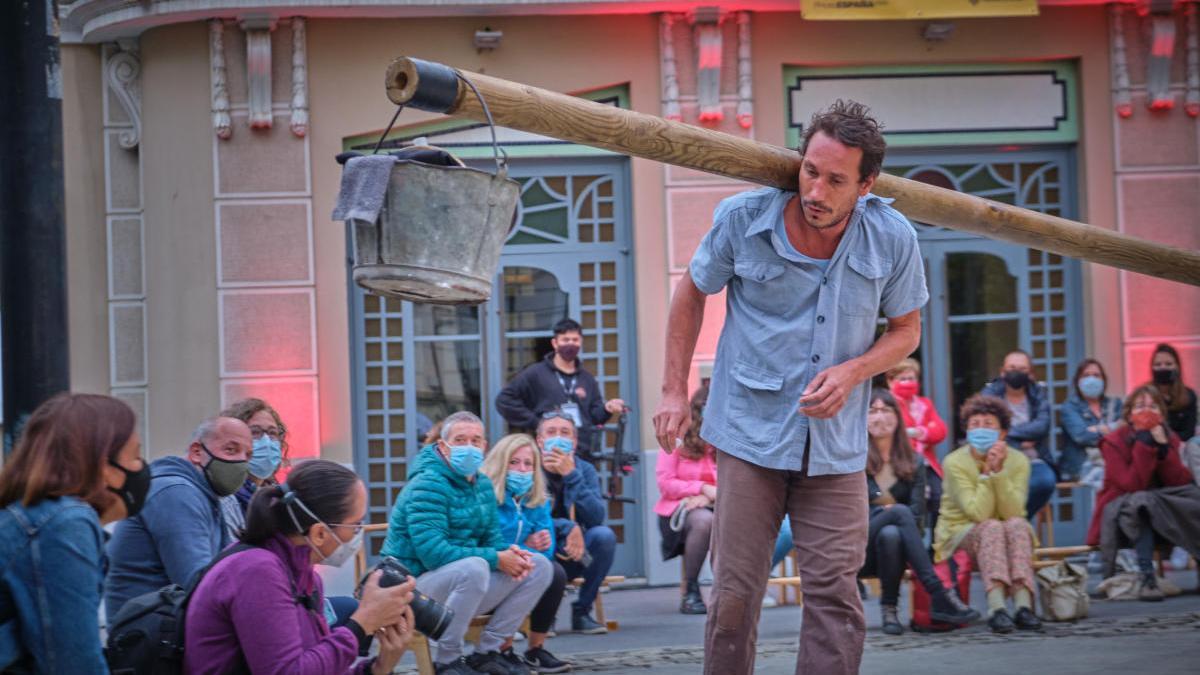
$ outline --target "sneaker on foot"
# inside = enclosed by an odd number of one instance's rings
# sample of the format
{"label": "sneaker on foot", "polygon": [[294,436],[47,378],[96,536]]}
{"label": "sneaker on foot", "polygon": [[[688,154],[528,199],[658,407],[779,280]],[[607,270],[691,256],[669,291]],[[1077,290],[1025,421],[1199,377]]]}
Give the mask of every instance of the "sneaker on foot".
{"label": "sneaker on foot", "polygon": [[556,657],[544,648],[533,648],[525,652],[524,661],[530,668],[539,674],[537,675],[567,672],[572,669],[572,664],[561,660]]}
{"label": "sneaker on foot", "polygon": [[510,672],[514,675],[530,675],[530,669],[522,658],[516,654],[510,646],[509,648],[501,651],[500,654],[504,662],[509,666]]}
{"label": "sneaker on foot", "polygon": [[584,634],[604,634],[608,632],[606,626],[598,622],[587,613],[577,611],[573,613],[572,622],[572,631]]}
{"label": "sneaker on foot", "polygon": [[991,616],[988,621],[988,625],[992,632],[997,633],[1010,633],[1014,631],[1016,627],[1012,619],[1005,609],[997,609]]}
{"label": "sneaker on foot", "polygon": [[1014,619],[1015,626],[1021,630],[1030,630],[1032,631],[1041,630],[1043,626],[1041,621],[1030,608],[1022,607],[1017,609]]}
{"label": "sneaker on foot", "polygon": [[435,671],[436,675],[479,675],[479,672],[470,666],[467,662],[465,657],[461,657],[453,661],[446,663],[435,664]]}
{"label": "sneaker on foot", "polygon": [[466,664],[477,672],[489,675],[529,675],[528,668],[521,663],[521,671],[515,670],[498,651],[483,653],[474,653],[466,658]]}

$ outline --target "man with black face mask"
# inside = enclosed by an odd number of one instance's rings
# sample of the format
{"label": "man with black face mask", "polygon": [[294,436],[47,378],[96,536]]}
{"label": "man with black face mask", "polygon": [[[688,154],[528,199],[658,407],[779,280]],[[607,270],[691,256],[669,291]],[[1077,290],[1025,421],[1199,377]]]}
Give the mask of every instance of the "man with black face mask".
{"label": "man with black face mask", "polygon": [[566,317],[554,326],[551,344],[554,350],[541,361],[528,366],[515,376],[500,392],[496,400],[497,410],[504,416],[513,432],[535,433],[543,413],[553,410],[559,410],[570,416],[579,432],[577,453],[585,457],[589,456],[594,440],[591,429],[606,422],[612,414],[619,413],[625,405],[622,399],[604,400],[595,377],[583,367],[579,355],[582,344],[582,328],[578,322]]}
{"label": "man with black face mask", "polygon": [[1034,376],[1031,357],[1024,350],[1014,350],[1005,356],[999,377],[984,387],[982,393],[1002,399],[1006,402],[1012,416],[1011,426],[1006,438],[1009,446],[1021,451],[1031,461],[1031,471],[1026,508],[1026,517],[1031,519],[1042,509],[1052,496],[1057,478],[1057,466],[1047,442],[1051,427],[1050,399],[1045,387],[1037,382]]}
{"label": "man with black face mask", "polygon": [[110,623],[125,601],[172,583],[186,587],[196,572],[204,568],[229,542],[220,506],[220,498],[235,492],[245,481],[252,449],[251,434],[246,424],[236,418],[216,417],[199,424],[185,455],[160,458],[150,465],[152,478],[144,506],[138,514],[119,523],[107,547],[109,566],[104,592],[105,612]]}

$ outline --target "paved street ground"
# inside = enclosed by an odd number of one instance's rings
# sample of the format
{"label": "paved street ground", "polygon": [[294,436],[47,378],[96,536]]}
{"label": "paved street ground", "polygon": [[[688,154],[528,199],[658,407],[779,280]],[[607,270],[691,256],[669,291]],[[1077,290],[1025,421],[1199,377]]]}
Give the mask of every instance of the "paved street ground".
{"label": "paved street ground", "polygon": [[[1041,634],[1017,633],[1006,636],[992,635],[983,624],[949,634],[925,635],[908,632],[896,638],[879,631],[879,609],[876,597],[865,602],[868,630],[862,673],[888,675],[955,673],[1010,675],[1045,672],[1055,675],[1150,672],[1164,675],[1200,672],[1200,595],[1196,591],[1196,571],[1167,574],[1186,591],[1183,595],[1158,603],[1092,601],[1090,618],[1074,624],[1049,624]],[[582,636],[564,632],[546,643],[551,652],[576,662],[576,673],[649,672],[666,675],[688,675],[701,672],[704,617],[678,614],[678,588],[637,588],[612,591],[603,595],[609,619],[620,622],[619,630],[606,636]],[[797,606],[763,609],[760,621],[756,674],[792,674],[801,612]],[[976,582],[972,592],[972,605],[984,609],[983,588]],[[559,615],[558,628],[569,628],[569,596]],[[907,621],[907,609],[902,599],[901,619]],[[400,666],[413,668],[410,656]]]}

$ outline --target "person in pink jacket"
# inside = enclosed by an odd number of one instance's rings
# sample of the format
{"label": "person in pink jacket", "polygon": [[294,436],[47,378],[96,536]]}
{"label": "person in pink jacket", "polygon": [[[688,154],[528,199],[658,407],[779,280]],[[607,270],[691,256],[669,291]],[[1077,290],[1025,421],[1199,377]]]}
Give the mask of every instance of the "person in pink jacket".
{"label": "person in pink jacket", "polygon": [[[680,611],[685,614],[706,614],[707,609],[699,588],[698,577],[709,549],[717,490],[716,463],[714,449],[699,437],[700,423],[694,423],[687,433],[682,446],[672,453],[660,453],[656,468],[656,478],[660,493],[655,509],[659,521],[663,559],[668,560],[682,554],[684,558],[685,594],[681,602]],[[693,420],[699,420],[708,395],[708,387],[702,387],[693,394],[691,401]]]}
{"label": "person in pink jacket", "polygon": [[903,415],[907,434],[914,450],[921,454],[925,460],[926,482],[928,493],[926,508],[930,530],[936,527],[941,500],[943,471],[935,446],[946,438],[947,428],[930,399],[919,395],[920,385],[920,364],[916,359],[906,358],[886,373],[888,387],[900,406]]}
{"label": "person in pink jacket", "polygon": [[[703,410],[708,398],[708,386],[703,386],[694,393],[690,403],[693,423],[677,452],[660,453],[656,468],[656,476],[660,497],[654,508],[659,520],[661,549],[664,561],[683,554],[684,561],[685,593],[679,610],[685,614],[707,614],[707,609],[700,591],[698,578],[709,550],[717,490],[717,480],[715,450],[699,437]],[[792,547],[790,524],[785,517],[772,560],[772,567],[778,564]]]}

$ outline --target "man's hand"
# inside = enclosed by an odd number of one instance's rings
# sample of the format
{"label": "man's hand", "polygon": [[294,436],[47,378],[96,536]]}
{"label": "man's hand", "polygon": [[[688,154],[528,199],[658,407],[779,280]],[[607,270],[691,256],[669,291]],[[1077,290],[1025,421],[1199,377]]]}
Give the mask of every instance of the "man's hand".
{"label": "man's hand", "polygon": [[810,417],[823,419],[835,416],[845,404],[851,392],[862,380],[858,373],[858,367],[849,361],[831,367],[823,371],[811,380],[799,399],[799,412]]}
{"label": "man's hand", "polygon": [[655,429],[655,434],[662,450],[669,454],[676,448],[676,441],[685,435],[691,424],[690,405],[685,394],[681,392],[664,393],[653,418]]}
{"label": "man's hand", "polygon": [[538,551],[546,551],[550,548],[551,542],[550,534],[548,530],[542,530],[533,533],[528,536],[525,542],[526,546]]}
{"label": "man's hand", "polygon": [[564,548],[567,555],[573,560],[578,561],[583,557],[585,546],[584,538],[581,526],[575,525],[568,534]]}
{"label": "man's hand", "polygon": [[617,414],[621,412],[625,409],[625,403],[622,399],[616,398],[618,399],[612,399],[606,402],[605,409],[609,414]]}
{"label": "man's hand", "polygon": [[552,451],[543,455],[543,465],[546,470],[561,476],[566,476],[575,470],[576,466],[575,458],[573,453],[561,453],[556,451]]}

